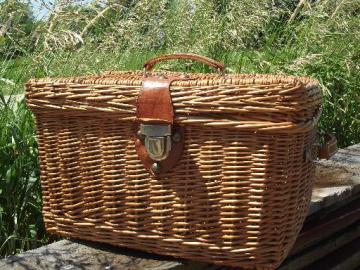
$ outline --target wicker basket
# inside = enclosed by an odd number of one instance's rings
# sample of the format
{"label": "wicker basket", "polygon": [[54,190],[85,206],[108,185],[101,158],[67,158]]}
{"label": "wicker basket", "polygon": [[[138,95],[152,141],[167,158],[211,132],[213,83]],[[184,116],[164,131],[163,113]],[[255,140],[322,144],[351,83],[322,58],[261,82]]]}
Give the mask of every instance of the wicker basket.
{"label": "wicker basket", "polygon": [[[63,236],[107,243],[118,246],[143,250],[149,252],[246,268],[274,269],[283,261],[292,246],[306,215],[313,182],[316,132],[322,98],[318,83],[312,79],[269,75],[233,75],[211,74],[151,73],[135,72],[109,72],[100,76],[31,80],[27,85],[26,101],[36,117],[41,166],[41,178],[43,197],[43,213],[47,231]],[[174,112],[172,124],[181,129],[182,149],[176,161],[164,172],[156,171],[163,161],[149,159],[152,165],[141,159],[136,143],[144,139],[139,137],[138,99],[145,85],[143,81],[148,78],[169,78],[173,78],[168,86]],[[189,58],[201,61],[222,70],[221,64],[203,57],[186,54],[155,58],[144,65],[148,72],[157,61],[181,58]]]}

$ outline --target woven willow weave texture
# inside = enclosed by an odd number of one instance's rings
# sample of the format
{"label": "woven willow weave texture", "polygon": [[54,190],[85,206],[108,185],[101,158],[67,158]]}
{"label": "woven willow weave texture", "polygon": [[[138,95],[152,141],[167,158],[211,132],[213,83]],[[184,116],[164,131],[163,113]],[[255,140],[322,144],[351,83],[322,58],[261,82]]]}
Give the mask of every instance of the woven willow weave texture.
{"label": "woven willow weave texture", "polygon": [[310,199],[314,174],[314,164],[308,153],[315,155],[316,127],[320,113],[321,93],[316,81],[306,78],[265,75],[237,75],[191,74],[188,81],[175,81],[170,88],[175,114],[174,122],[185,128],[185,144],[181,159],[173,169],[160,177],[151,176],[145,169],[137,156],[133,139],[136,135],[137,125],[135,121],[136,99],[141,88],[142,72],[109,72],[100,76],[32,80],[27,85],[27,103],[36,116],[41,166],[41,178],[44,204],[43,211],[46,228],[50,232],[65,236],[95,241],[167,255],[248,268],[275,269],[286,256],[302,226]]}

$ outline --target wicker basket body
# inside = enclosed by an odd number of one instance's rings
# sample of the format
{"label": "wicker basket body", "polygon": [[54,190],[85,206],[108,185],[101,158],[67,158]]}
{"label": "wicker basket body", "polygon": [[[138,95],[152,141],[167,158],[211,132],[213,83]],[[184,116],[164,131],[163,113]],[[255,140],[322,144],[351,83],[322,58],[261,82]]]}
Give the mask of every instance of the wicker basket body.
{"label": "wicker basket body", "polygon": [[116,72],[91,77],[31,80],[27,86],[27,102],[36,117],[41,166],[41,179],[44,204],[42,208],[47,231],[64,236],[108,243],[118,246],[143,250],[155,253],[248,268],[273,269],[286,257],[303,223],[310,198],[315,167],[311,158],[316,138],[316,126],[320,112],[321,96],[317,83],[309,79],[266,75],[230,75],[226,77],[210,74],[192,74],[190,80],[173,82],[170,90],[175,113],[174,121],[185,128],[185,146],[181,159],[173,169],[161,177],[154,177],[145,170],[136,153],[133,138],[136,134],[135,111],[135,102],[141,87],[142,72]]}

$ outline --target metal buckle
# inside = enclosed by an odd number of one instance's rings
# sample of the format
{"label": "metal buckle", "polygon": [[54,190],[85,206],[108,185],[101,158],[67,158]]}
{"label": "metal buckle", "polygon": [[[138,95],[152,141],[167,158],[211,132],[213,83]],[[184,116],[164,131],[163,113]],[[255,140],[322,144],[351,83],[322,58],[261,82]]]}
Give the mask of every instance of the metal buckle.
{"label": "metal buckle", "polygon": [[145,142],[144,144],[146,149],[149,156],[152,160],[159,161],[163,160],[167,158],[170,152],[171,148],[171,125],[155,124],[140,124],[140,128],[138,134],[143,138]]}

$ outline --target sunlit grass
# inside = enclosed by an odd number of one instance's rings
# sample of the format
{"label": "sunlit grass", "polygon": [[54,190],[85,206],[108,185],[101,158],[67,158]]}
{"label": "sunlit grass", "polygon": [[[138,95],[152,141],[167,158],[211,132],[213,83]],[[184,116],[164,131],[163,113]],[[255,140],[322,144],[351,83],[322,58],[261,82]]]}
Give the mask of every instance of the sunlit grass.
{"label": "sunlit grass", "polygon": [[0,93],[0,256],[6,255],[36,247],[47,242],[48,238],[44,236],[44,231],[41,214],[41,203],[38,162],[38,154],[36,141],[34,135],[34,122],[32,114],[29,111],[23,101],[17,102],[9,98],[5,99]]}

